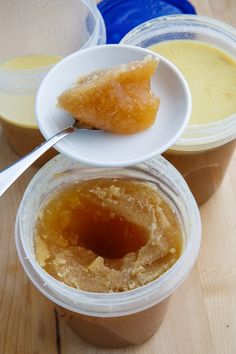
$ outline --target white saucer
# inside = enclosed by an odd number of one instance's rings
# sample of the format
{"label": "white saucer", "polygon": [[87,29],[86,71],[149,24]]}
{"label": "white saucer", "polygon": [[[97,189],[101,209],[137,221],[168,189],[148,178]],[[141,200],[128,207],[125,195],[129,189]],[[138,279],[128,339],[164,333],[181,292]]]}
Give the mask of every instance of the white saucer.
{"label": "white saucer", "polygon": [[143,132],[131,135],[118,135],[102,131],[81,130],[68,136],[54,146],[57,150],[71,158],[87,164],[104,167],[115,167],[133,165],[144,161],[164,152],[176,142],[187,125],[191,112],[191,94],[185,79],[176,67],[164,58],[146,49],[125,45],[104,45],[78,51],[59,62],[48,74],[42,82],[36,97],[36,115],[39,128],[43,135],[47,139],[66,127],[73,124],[73,119],[65,112],[57,107],[57,97],[76,82],[78,78],[95,70],[116,66],[122,63],[127,63],[134,60],[141,60],[148,55],[156,56],[160,58],[159,66],[151,81],[152,89],[160,99],[160,106],[155,124],[150,128]]}

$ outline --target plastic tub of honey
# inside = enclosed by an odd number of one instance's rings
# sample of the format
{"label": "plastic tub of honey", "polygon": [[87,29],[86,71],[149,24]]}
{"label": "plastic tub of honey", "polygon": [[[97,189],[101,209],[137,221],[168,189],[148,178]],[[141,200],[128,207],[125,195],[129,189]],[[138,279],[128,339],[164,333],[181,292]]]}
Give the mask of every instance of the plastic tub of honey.
{"label": "plastic tub of honey", "polygon": [[220,186],[235,148],[236,122],[236,29],[222,22],[206,17],[186,15],[176,15],[158,18],[145,23],[137,27],[124,37],[121,42],[125,44],[135,45],[151,49],[165,56],[177,66],[184,75],[189,84],[193,99],[192,114],[189,124],[184,133],[174,146],[163,155],[179,170],[186,180],[199,205],[207,201]]}
{"label": "plastic tub of honey", "polygon": [[[181,284],[189,274],[196,260],[199,251],[201,235],[201,225],[198,207],[185,181],[176,169],[163,158],[159,156],[148,163],[128,168],[118,169],[108,169],[86,168],[73,161],[59,155],[47,163],[33,178],[26,191],[19,208],[17,218],[15,231],[17,251],[21,262],[25,271],[33,283],[39,290],[43,294],[57,306],[58,313],[79,336],[86,341],[101,347],[121,347],[133,344],[140,344],[153,335],[160,326],[166,311],[169,297]],[[144,285],[135,288],[131,287],[127,290],[113,292],[87,291],[66,285],[63,281],[59,281],[43,269],[36,260],[35,247],[35,233],[38,217],[42,215],[43,206],[50,196],[54,195],[55,191],[60,191],[67,186],[84,181],[93,183],[96,178],[104,179],[112,178],[118,181],[123,178],[127,181],[135,179],[142,183],[151,183],[165,200],[171,211],[171,215],[178,219],[181,230],[181,251],[178,260],[157,278]],[[113,256],[122,259],[122,242],[115,250],[113,246]],[[90,248],[99,255],[99,249],[94,249],[91,244],[87,246],[87,253]],[[90,283],[94,287],[93,282],[99,284],[96,276]],[[59,223],[65,218],[61,215]],[[138,251],[143,250],[141,243]],[[148,213],[142,211],[142,216]],[[72,193],[74,199],[76,194]],[[95,214],[97,209],[93,209]],[[110,283],[114,279],[110,278]],[[61,264],[65,264],[64,260]]]}
{"label": "plastic tub of honey", "polygon": [[[7,140],[17,154],[24,155],[44,140],[37,127],[34,111],[34,104],[35,94],[42,79],[52,67],[60,58],[80,49],[105,43],[106,39],[104,22],[93,0],[73,0],[65,1],[59,0],[51,2],[47,1],[22,1],[18,2],[12,0],[1,3],[0,44],[0,121]],[[46,158],[41,159],[41,164]]]}

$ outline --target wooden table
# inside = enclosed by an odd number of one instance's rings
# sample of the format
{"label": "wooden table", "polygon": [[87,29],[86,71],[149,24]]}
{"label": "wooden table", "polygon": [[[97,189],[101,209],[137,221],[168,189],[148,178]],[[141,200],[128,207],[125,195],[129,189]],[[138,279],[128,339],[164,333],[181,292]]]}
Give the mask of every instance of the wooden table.
{"label": "wooden table", "polygon": [[[54,306],[35,289],[26,276],[17,258],[14,240],[14,226],[16,211],[25,188],[32,176],[37,170],[32,166],[0,200],[0,340],[0,354],[122,354],[236,354],[236,348],[236,182],[236,152],[221,188],[213,198],[201,208],[201,213],[203,225],[203,238],[201,250],[196,266],[189,277],[173,296],[164,322],[157,334],[147,342],[141,346],[117,350],[104,350],[93,347],[83,342],[62,322],[58,318]],[[223,20],[236,26],[236,1],[206,0],[193,0],[199,14],[210,15]],[[0,131],[0,169],[15,161],[17,157],[10,149]]]}

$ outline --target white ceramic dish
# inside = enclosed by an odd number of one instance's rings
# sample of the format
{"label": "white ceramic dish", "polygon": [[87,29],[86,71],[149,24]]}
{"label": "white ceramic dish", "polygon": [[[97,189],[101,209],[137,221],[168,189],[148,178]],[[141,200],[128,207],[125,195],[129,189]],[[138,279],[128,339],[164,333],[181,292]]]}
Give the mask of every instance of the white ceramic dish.
{"label": "white ceramic dish", "polygon": [[151,81],[152,90],[160,97],[160,106],[155,124],[150,128],[143,132],[131,135],[117,135],[102,131],[88,131],[82,130],[72,134],[55,145],[56,149],[65,155],[75,160],[88,164],[103,167],[113,167],[133,165],[151,158],[165,151],[177,141],[188,123],[191,111],[191,93],[183,76],[176,67],[167,60],[146,49],[125,45],[104,45],[81,50],[71,55],[62,60],[50,71],[41,84],[36,99],[36,115],[39,128],[46,139],[50,138],[60,130],[73,123],[73,119],[64,111],[57,107],[57,97],[76,82],[78,78],[93,71],[114,66],[136,60],[141,60],[148,55],[157,56],[161,59],[158,68]]}

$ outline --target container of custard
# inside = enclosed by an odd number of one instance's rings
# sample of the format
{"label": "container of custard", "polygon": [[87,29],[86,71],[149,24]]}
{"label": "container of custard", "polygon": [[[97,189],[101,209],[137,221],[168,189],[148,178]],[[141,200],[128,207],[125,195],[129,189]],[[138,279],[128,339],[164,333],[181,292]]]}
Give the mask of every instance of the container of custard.
{"label": "container of custard", "polygon": [[222,181],[235,148],[236,126],[236,29],[222,22],[207,17],[184,15],[174,15],[154,19],[137,27],[124,37],[121,43],[139,46],[150,49],[164,56],[177,66],[184,75],[189,85],[192,96],[192,113],[189,124],[184,133],[174,146],[163,155],[179,170],[186,180],[199,205],[203,204],[215,193]]}
{"label": "container of custard", "polygon": [[[97,8],[94,0],[65,1],[61,0],[53,1],[31,1],[23,0],[19,2],[9,0],[1,3],[0,41],[1,45],[0,50],[0,123],[10,145],[17,154],[24,155],[41,143],[44,139],[37,127],[34,111],[34,102],[37,89],[42,79],[52,67],[56,63],[63,57],[80,49],[105,43],[106,39],[104,22]],[[51,154],[41,159],[41,163],[48,158]]]}
{"label": "container of custard", "polygon": [[27,188],[18,211],[15,232],[17,251],[24,270],[39,291],[55,304],[61,320],[65,320],[75,333],[88,342],[101,347],[121,347],[144,342],[154,334],[162,323],[171,294],[178,288],[188,275],[194,265],[199,251],[201,236],[201,225],[198,207],[185,181],[178,171],[161,156],[135,167],[110,169],[87,168],[74,161],[58,155],[46,164],[34,177]]}

